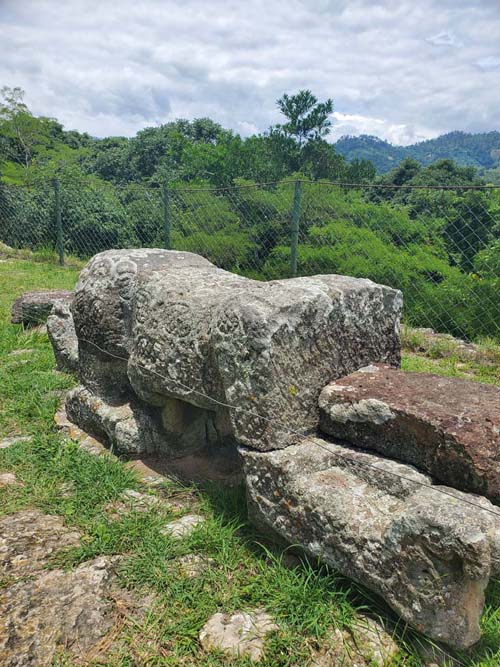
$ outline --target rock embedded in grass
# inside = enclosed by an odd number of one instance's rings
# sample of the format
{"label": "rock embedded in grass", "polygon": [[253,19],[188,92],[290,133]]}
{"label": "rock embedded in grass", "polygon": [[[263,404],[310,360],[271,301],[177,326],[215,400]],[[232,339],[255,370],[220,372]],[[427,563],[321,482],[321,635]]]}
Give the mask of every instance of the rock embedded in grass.
{"label": "rock embedded in grass", "polygon": [[383,667],[387,665],[392,665],[400,652],[400,648],[393,638],[380,622],[365,616],[357,616],[349,627],[343,630],[335,629],[331,635],[326,638],[325,646],[313,656],[310,667],[332,667],[338,665],[344,667]]}
{"label": "rock embedded in grass", "polygon": [[8,586],[0,592],[0,654],[3,667],[43,667],[52,664],[61,646],[74,658],[81,659],[114,625],[113,606],[110,595],[114,577],[112,559],[102,557],[68,571],[56,569],[41,573],[37,577]]}
{"label": "rock embedded in grass", "polygon": [[22,443],[29,442],[32,440],[32,436],[11,436],[0,440],[0,450],[9,448],[17,444]]}
{"label": "rock embedded in grass", "polygon": [[265,647],[265,639],[268,634],[279,629],[272,617],[262,610],[256,610],[251,612],[238,612],[231,614],[217,613],[208,620],[202,629],[199,636],[200,642],[205,650],[219,650],[231,656],[238,657],[248,656],[252,661],[260,661]]}
{"label": "rock embedded in grass", "polygon": [[11,577],[24,577],[35,573],[43,569],[50,558],[60,551],[72,547],[80,546],[80,533],[65,527],[62,517],[43,514],[38,510],[23,510],[15,513],[6,515],[0,518],[0,574]]}
{"label": "rock embedded in grass", "polygon": [[14,473],[8,472],[0,473],[0,487],[16,486],[18,487],[23,485]]}
{"label": "rock embedded in grass", "polygon": [[188,536],[199,526],[205,522],[205,518],[203,516],[195,514],[187,514],[180,518],[168,523],[161,529],[161,533],[174,539],[181,539]]}
{"label": "rock embedded in grass", "polygon": [[179,557],[176,561],[180,574],[188,578],[195,578],[202,575],[207,569],[215,566],[215,562],[213,559],[201,554],[186,554],[186,555]]}
{"label": "rock embedded in grass", "polygon": [[35,350],[31,348],[25,348],[21,349],[17,349],[10,352],[8,356],[21,356],[27,354],[32,354],[36,351]]}

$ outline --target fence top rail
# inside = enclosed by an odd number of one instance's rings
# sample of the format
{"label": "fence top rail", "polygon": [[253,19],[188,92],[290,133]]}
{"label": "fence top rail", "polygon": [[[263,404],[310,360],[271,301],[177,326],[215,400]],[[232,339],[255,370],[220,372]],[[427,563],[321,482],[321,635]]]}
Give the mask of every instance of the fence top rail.
{"label": "fence top rail", "polygon": [[[159,191],[167,187],[173,192],[212,192],[217,193],[229,191],[237,191],[247,189],[256,189],[273,186],[290,185],[298,183],[317,186],[327,186],[340,188],[363,189],[420,190],[439,191],[485,191],[500,190],[500,185],[490,184],[481,185],[475,184],[465,185],[461,184],[451,185],[442,185],[438,184],[430,185],[425,185],[374,183],[363,183],[317,180],[317,181],[298,178],[275,181],[242,184],[229,186],[179,187],[174,184],[166,184],[162,185],[132,182],[125,184],[116,184],[109,181],[103,181],[102,186],[120,189],[131,188]],[[50,187],[54,185],[54,178],[46,181],[33,184],[12,184],[0,183],[0,187],[5,189],[18,188],[33,189],[42,185]],[[88,183],[88,187],[102,187],[97,183]],[[67,185],[68,181],[59,181],[61,186]],[[77,185],[76,179],[72,184]]]}

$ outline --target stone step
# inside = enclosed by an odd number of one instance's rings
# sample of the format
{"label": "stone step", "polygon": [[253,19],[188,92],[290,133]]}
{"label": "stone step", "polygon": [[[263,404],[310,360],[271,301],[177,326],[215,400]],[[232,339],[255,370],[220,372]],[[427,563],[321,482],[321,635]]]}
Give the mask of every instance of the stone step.
{"label": "stone step", "polygon": [[374,451],[396,460],[411,464],[440,482],[457,489],[485,495],[496,504],[500,504],[500,387],[425,373],[408,373],[383,365],[372,365],[327,385],[320,395],[320,428],[323,432],[357,446]]}

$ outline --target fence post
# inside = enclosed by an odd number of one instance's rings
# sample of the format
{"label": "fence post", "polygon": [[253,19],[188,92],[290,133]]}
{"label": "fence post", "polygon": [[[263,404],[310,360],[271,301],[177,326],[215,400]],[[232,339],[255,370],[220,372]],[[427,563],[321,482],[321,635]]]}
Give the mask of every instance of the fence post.
{"label": "fence post", "polygon": [[297,276],[297,259],[298,241],[299,229],[300,211],[301,189],[301,181],[299,180],[295,182],[295,183],[291,231],[291,272],[292,276]]}
{"label": "fence post", "polygon": [[60,189],[60,184],[58,179],[54,178],[53,182],[55,199],[55,215],[56,237],[56,245],[59,258],[59,264],[64,267],[64,251],[63,234],[61,212]]}
{"label": "fence post", "polygon": [[164,220],[164,243],[165,249],[171,249],[171,240],[170,233],[171,229],[170,208],[170,194],[169,190],[168,185],[163,187]]}

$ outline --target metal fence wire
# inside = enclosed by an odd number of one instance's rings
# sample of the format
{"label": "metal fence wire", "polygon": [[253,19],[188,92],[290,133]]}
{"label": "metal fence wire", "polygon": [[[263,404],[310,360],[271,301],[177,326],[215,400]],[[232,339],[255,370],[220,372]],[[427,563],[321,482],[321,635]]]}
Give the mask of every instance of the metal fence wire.
{"label": "metal fence wire", "polygon": [[123,185],[69,181],[42,183],[28,187],[0,185],[0,241],[14,248],[57,254],[61,263],[68,254],[84,259],[103,250],[117,248],[160,247],[199,253],[221,268],[257,279],[267,280],[326,273],[336,273],[368,278],[403,290],[405,319],[408,324],[427,327],[469,340],[484,337],[500,338],[500,189],[489,186],[391,186],[292,181],[258,184],[242,183],[234,187],[216,188],[171,186],[159,188],[135,184]]}

